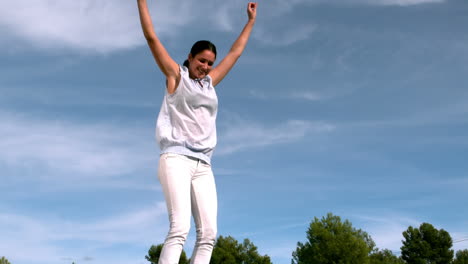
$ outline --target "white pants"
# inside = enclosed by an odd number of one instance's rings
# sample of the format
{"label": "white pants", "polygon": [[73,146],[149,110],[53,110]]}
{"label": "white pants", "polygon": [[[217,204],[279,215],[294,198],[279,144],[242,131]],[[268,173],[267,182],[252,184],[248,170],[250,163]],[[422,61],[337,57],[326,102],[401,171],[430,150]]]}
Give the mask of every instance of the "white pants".
{"label": "white pants", "polygon": [[214,176],[211,169],[211,166],[199,160],[185,156],[176,154],[167,153],[160,156],[158,175],[165,197],[169,216],[170,228],[161,253],[158,264],[178,264],[180,256],[190,228],[191,218],[192,214],[195,221],[197,237],[196,242],[191,259],[191,264],[209,264],[217,232],[217,197]]}

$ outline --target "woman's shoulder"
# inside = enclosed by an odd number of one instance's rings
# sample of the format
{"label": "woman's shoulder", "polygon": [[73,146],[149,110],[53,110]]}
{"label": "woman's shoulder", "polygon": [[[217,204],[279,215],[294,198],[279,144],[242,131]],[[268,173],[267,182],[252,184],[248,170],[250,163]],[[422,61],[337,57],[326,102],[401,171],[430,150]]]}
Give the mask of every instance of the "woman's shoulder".
{"label": "woman's shoulder", "polygon": [[204,82],[208,84],[210,86],[214,88],[212,79],[212,78],[209,74],[204,77]]}
{"label": "woman's shoulder", "polygon": [[180,65],[179,66],[181,75],[188,75],[188,68],[186,66]]}

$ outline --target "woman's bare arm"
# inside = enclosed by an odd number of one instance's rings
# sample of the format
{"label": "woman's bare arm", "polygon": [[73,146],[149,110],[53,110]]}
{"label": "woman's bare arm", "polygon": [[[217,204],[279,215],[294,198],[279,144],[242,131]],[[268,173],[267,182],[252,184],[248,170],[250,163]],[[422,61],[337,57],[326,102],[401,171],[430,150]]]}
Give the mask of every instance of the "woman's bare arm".
{"label": "woman's bare arm", "polygon": [[171,58],[167,51],[164,47],[155,33],[150,14],[148,8],[146,0],[137,0],[139,12],[140,20],[143,32],[146,39],[149,47],[157,64],[167,79],[167,89],[170,94],[174,92],[180,79],[179,65]]}
{"label": "woman's bare arm", "polygon": [[248,41],[256,19],[257,3],[249,2],[247,8],[248,18],[248,22],[247,22],[239,36],[233,44],[230,50],[226,56],[216,67],[211,70],[209,74],[213,81],[213,85],[215,86],[223,80],[223,79],[232,68],[235,64],[243,52],[246,46]]}

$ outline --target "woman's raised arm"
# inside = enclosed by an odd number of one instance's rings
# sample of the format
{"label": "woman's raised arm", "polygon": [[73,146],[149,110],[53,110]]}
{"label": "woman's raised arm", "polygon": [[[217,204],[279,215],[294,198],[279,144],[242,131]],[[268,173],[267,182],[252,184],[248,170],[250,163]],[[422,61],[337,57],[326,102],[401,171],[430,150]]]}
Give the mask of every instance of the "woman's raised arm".
{"label": "woman's raised arm", "polygon": [[143,32],[148,44],[151,51],[156,62],[160,69],[167,78],[167,89],[169,93],[173,93],[175,91],[178,82],[180,78],[179,66],[170,56],[167,51],[164,47],[155,33],[150,14],[148,9],[146,0],[137,0],[139,12],[140,20]]}
{"label": "woman's raised arm", "polygon": [[222,81],[222,80],[232,68],[236,62],[243,52],[247,43],[256,20],[257,3],[250,2],[247,7],[248,21],[237,39],[232,46],[230,50],[226,56],[215,68],[213,68],[209,74],[213,81],[213,85],[215,86]]}

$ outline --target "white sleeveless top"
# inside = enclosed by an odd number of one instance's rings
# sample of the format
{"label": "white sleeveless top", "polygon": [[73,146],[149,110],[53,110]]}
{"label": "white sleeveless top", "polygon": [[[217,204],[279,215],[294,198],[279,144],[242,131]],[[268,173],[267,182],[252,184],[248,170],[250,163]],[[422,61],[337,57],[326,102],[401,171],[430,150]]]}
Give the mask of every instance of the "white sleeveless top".
{"label": "white sleeveless top", "polygon": [[209,164],[211,163],[211,157],[217,142],[216,127],[216,120],[218,105],[217,95],[213,86],[211,77],[208,75],[202,79],[190,79],[187,67],[180,66],[181,79],[178,86],[173,94],[170,94],[166,91],[159,114],[156,127],[156,137],[162,153],[174,153],[188,156],[200,159]]}

